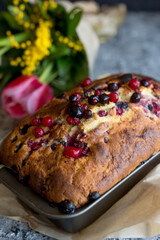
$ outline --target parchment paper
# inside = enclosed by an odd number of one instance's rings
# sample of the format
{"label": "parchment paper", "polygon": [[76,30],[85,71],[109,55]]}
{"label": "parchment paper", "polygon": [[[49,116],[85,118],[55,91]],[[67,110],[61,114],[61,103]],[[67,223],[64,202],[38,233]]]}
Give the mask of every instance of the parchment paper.
{"label": "parchment paper", "polygon": [[34,212],[17,198],[14,194],[1,184],[0,185],[0,215],[2,215],[15,220],[28,222],[31,228],[39,232],[52,237],[56,238],[60,240],[85,240],[83,239],[92,240],[99,240],[103,238],[120,238],[139,237],[143,238],[152,237],[160,233],[160,164],[159,164],[140,182],[127,194],[113,206],[103,215],[92,224],[85,229],[77,233],[73,234],[67,233],[61,230],[57,227],[49,220],[39,215]]}

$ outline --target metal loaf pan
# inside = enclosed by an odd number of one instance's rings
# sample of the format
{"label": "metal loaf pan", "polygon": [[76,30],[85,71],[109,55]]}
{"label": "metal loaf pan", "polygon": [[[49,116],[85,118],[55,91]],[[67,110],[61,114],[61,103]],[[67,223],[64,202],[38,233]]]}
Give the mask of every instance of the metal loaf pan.
{"label": "metal loaf pan", "polygon": [[0,169],[0,181],[9,189],[13,192],[23,201],[36,212],[52,220],[57,226],[66,231],[72,233],[79,231],[86,227],[94,221],[100,216],[107,210],[123,196],[138,182],[154,167],[160,162],[160,152],[150,158],[142,164],[141,164],[131,173],[127,177],[122,180],[93,203],[89,203],[83,207],[79,209],[78,208],[74,214],[66,215],[61,215],[56,207],[51,207],[47,201],[42,198],[37,194],[29,187],[22,184],[18,182],[16,177],[11,170],[4,167]]}

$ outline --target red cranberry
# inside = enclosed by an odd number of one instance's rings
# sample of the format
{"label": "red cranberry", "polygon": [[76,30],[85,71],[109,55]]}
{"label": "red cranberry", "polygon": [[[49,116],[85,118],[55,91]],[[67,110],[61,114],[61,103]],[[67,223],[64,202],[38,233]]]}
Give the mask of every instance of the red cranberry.
{"label": "red cranberry", "polygon": [[105,111],[99,111],[98,114],[99,117],[103,117],[107,116],[108,113]]}
{"label": "red cranberry", "polygon": [[108,86],[106,87],[104,87],[103,90],[108,91]]}
{"label": "red cranberry", "polygon": [[159,89],[159,86],[155,84],[154,83],[153,90],[155,90]]}
{"label": "red cranberry", "polygon": [[87,104],[82,104],[81,106],[84,111],[87,110],[88,110],[88,108]]}
{"label": "red cranberry", "polygon": [[154,113],[158,116],[156,117],[160,117],[160,105],[158,103],[154,102],[153,103]]}
{"label": "red cranberry", "polygon": [[100,90],[96,90],[95,93],[96,96],[98,96],[102,93],[101,92]]}
{"label": "red cranberry", "polygon": [[75,141],[73,145],[75,145],[73,146],[77,148],[84,149],[87,145],[87,143],[82,141]]}
{"label": "red cranberry", "polygon": [[44,117],[42,120],[42,125],[50,127],[48,126],[52,126],[53,122],[52,118],[50,117]]}
{"label": "red cranberry", "polygon": [[120,108],[116,108],[116,115],[121,116],[123,113],[123,109]]}
{"label": "red cranberry", "polygon": [[82,83],[83,87],[91,85],[92,81],[90,78],[85,78]]}
{"label": "red cranberry", "polygon": [[116,103],[117,102],[119,98],[117,93],[112,92],[112,93],[109,94],[110,100],[112,102]]}
{"label": "red cranberry", "polygon": [[65,157],[72,157],[76,159],[77,159],[82,152],[82,150],[83,149],[70,146],[66,146],[68,147],[65,147],[64,152]]}
{"label": "red cranberry", "polygon": [[39,118],[33,118],[31,122],[31,125],[34,126],[38,126],[42,123],[41,122]]}
{"label": "red cranberry", "polygon": [[160,105],[155,102],[153,102],[154,111],[156,112],[160,110]]}
{"label": "red cranberry", "polygon": [[29,147],[31,147],[33,143],[33,142],[30,138],[27,143]]}
{"label": "red cranberry", "polygon": [[77,92],[74,92],[69,98],[70,102],[75,102],[80,100],[81,99],[81,95]]}
{"label": "red cranberry", "polygon": [[116,83],[110,83],[108,86],[108,91],[112,92],[116,92],[119,88],[118,84]]}
{"label": "red cranberry", "polygon": [[81,95],[77,92],[72,93],[77,97],[77,101],[79,101],[81,99]]}
{"label": "red cranberry", "polygon": [[44,130],[41,128],[35,128],[34,133],[35,137],[38,138],[43,136],[44,134]]}
{"label": "red cranberry", "polygon": [[34,142],[31,146],[31,149],[34,151],[39,149],[40,148],[40,144],[38,142]]}
{"label": "red cranberry", "polygon": [[131,89],[135,90],[140,87],[140,81],[137,79],[133,79],[135,78],[131,79],[129,82],[129,86],[130,84]]}
{"label": "red cranberry", "polygon": [[69,115],[67,118],[68,119],[66,119],[69,124],[74,125],[78,125],[80,123],[80,119],[70,117]]}
{"label": "red cranberry", "polygon": [[77,87],[82,87],[82,84],[80,83],[75,86]]}
{"label": "red cranberry", "polygon": [[149,86],[152,84],[152,80],[150,78],[146,78],[147,82],[148,80]]}
{"label": "red cranberry", "polygon": [[48,144],[48,139],[41,139],[40,142],[42,144],[46,144],[44,145]]}
{"label": "red cranberry", "polygon": [[86,156],[88,154],[89,150],[89,149],[86,142],[80,141],[75,141],[73,145],[73,146],[82,150],[81,157],[84,156]]}
{"label": "red cranberry", "polygon": [[139,93],[135,92],[136,93],[132,93],[134,94],[132,95],[130,100],[132,104],[133,103],[138,103],[140,101],[141,97],[141,95]]}
{"label": "red cranberry", "polygon": [[80,139],[84,139],[88,136],[86,134],[82,134],[80,137]]}
{"label": "red cranberry", "polygon": [[73,102],[73,105],[81,106],[80,102],[76,101],[77,102]]}

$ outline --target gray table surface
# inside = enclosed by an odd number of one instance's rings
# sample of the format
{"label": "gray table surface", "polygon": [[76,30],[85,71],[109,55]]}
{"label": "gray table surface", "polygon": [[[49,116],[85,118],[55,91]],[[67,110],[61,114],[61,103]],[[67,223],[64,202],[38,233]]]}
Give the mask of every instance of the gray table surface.
{"label": "gray table surface", "polygon": [[[160,13],[129,13],[127,18],[124,24],[116,37],[101,45],[92,75],[93,79],[100,75],[107,73],[132,72],[146,74],[154,77],[160,80]],[[0,240],[43,240],[50,240],[54,238],[48,237],[31,230],[29,226],[25,223],[18,222],[8,219],[4,217],[0,217]],[[2,124],[3,120],[3,116],[0,112],[0,123]],[[160,239],[160,234],[153,239]],[[5,127],[7,128],[7,124]]]}

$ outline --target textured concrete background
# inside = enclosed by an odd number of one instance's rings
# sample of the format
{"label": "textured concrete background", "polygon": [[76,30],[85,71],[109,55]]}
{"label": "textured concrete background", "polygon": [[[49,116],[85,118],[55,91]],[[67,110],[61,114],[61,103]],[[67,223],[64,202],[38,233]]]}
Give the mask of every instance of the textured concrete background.
{"label": "textured concrete background", "polygon": [[[93,79],[100,75],[107,73],[130,72],[134,72],[138,73],[147,74],[156,78],[160,80],[160,13],[129,13],[125,23],[115,38],[101,45],[92,75]],[[14,221],[8,219],[0,216],[0,240],[54,240],[50,238],[31,230],[27,224]],[[160,239],[160,235],[153,239]]]}
{"label": "textured concrete background", "polygon": [[113,39],[101,45],[95,66],[92,76],[95,78],[101,74],[110,73],[127,72],[131,72],[140,73],[152,76],[160,80],[160,12],[158,13],[130,13],[127,18],[125,23],[120,30],[118,35]]}

